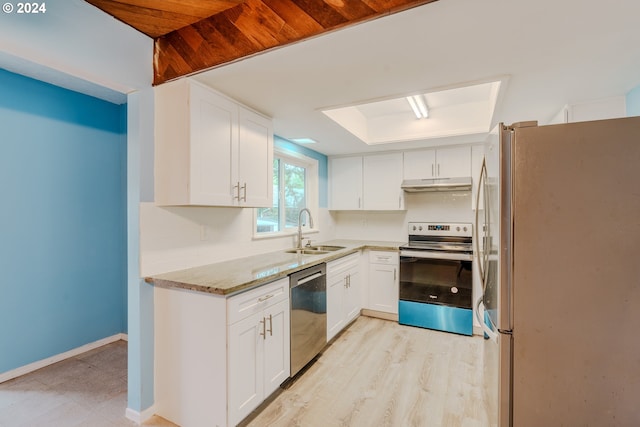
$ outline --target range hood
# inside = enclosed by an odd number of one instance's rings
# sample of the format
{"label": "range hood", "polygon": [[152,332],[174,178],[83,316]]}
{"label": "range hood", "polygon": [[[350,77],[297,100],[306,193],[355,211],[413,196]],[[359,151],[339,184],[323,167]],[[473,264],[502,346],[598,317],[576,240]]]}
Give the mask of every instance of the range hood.
{"label": "range hood", "polygon": [[472,187],[472,182],[471,177],[463,177],[459,178],[446,178],[424,179],[403,180],[401,187],[405,192],[425,192],[448,191],[469,191]]}

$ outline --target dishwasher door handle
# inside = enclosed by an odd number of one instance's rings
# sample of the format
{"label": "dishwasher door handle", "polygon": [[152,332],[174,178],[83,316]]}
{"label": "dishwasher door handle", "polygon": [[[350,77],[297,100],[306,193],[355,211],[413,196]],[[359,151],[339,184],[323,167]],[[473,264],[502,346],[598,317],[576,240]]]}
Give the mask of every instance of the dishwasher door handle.
{"label": "dishwasher door handle", "polygon": [[311,281],[324,275],[322,272],[319,272],[312,275],[306,277],[297,281],[296,287]]}

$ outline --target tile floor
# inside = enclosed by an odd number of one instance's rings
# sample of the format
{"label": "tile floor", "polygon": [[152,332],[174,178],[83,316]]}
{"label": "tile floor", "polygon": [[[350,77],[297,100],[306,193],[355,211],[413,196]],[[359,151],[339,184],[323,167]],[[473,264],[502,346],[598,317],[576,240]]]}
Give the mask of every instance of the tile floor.
{"label": "tile floor", "polygon": [[[118,341],[9,381],[0,384],[0,427],[37,427],[41,426],[54,427],[90,427],[137,426],[125,417],[127,402],[127,342]],[[148,426],[176,426],[160,417],[154,417],[143,425]]]}

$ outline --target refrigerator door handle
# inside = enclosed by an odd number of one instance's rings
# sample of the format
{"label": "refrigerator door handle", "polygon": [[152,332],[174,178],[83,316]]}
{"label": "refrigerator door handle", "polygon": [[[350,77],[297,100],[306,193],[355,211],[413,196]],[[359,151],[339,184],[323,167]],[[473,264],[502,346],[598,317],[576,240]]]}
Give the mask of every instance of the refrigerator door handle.
{"label": "refrigerator door handle", "polygon": [[[483,161],[480,176],[478,181],[478,185],[476,194],[475,225],[474,229],[475,231],[475,242],[476,252],[478,260],[479,275],[481,282],[481,287],[484,293],[485,288],[484,259],[484,253],[481,257],[480,246],[479,209],[480,193],[483,186],[484,179],[486,179],[486,163],[484,158]],[[483,209],[487,209],[486,204]]]}

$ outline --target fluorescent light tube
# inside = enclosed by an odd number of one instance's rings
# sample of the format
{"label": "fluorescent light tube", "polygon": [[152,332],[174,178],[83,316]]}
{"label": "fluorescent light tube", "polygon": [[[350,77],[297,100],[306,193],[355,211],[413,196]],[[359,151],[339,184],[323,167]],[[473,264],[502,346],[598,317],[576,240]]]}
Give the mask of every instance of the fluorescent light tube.
{"label": "fluorescent light tube", "polygon": [[426,118],[428,117],[428,110],[425,102],[422,95],[416,95],[414,96],[410,96],[406,97],[406,98],[410,105],[417,119]]}
{"label": "fluorescent light tube", "polygon": [[428,118],[428,111],[425,100],[424,99],[422,95],[415,95],[414,98],[416,102],[421,114],[423,118]]}
{"label": "fluorescent light tube", "polygon": [[289,139],[292,141],[299,144],[312,144],[317,143],[317,141],[311,138],[306,137],[304,138],[295,138]]}
{"label": "fluorescent light tube", "polygon": [[421,119],[422,117],[421,111],[420,110],[413,96],[410,96],[406,98],[410,105],[417,119]]}

